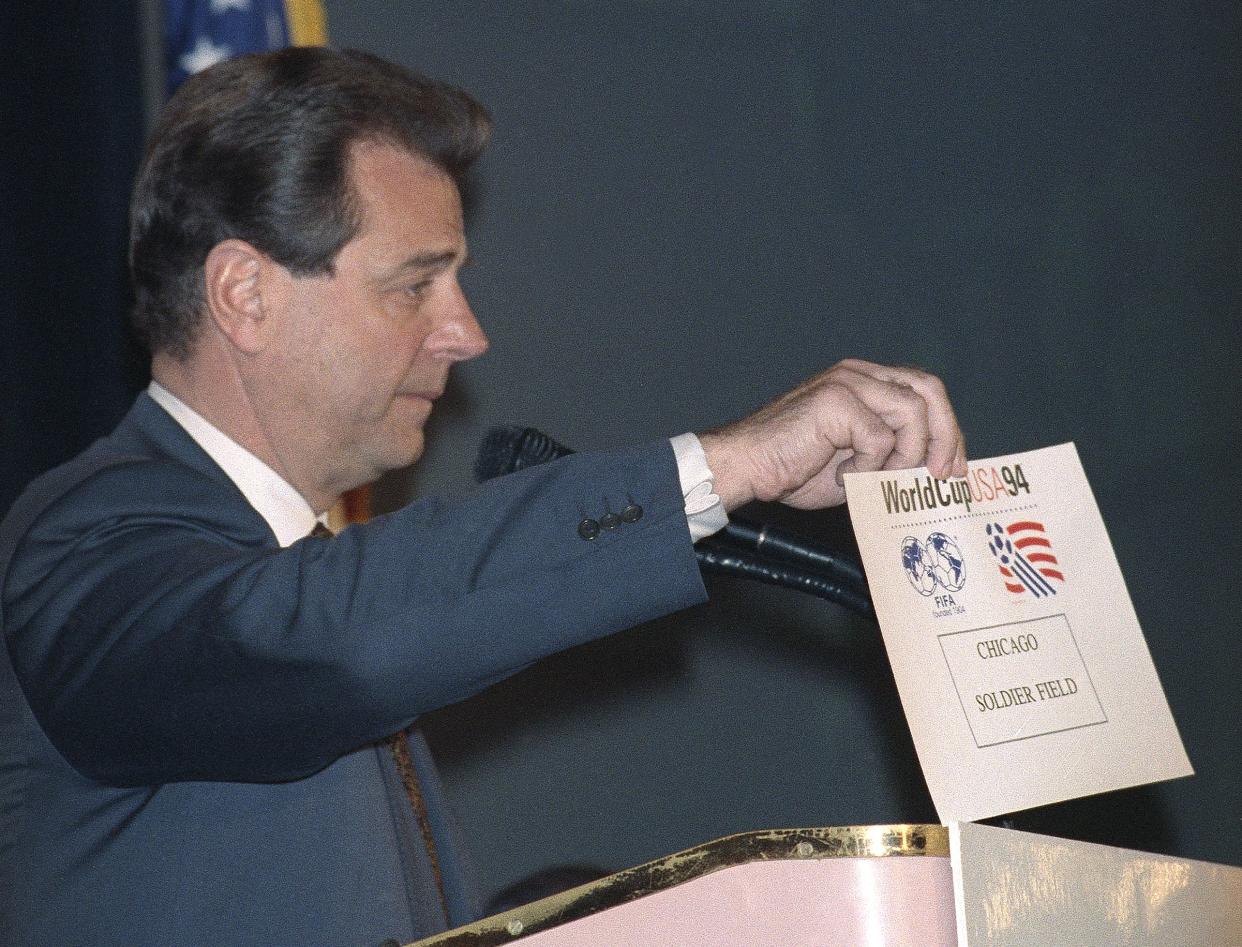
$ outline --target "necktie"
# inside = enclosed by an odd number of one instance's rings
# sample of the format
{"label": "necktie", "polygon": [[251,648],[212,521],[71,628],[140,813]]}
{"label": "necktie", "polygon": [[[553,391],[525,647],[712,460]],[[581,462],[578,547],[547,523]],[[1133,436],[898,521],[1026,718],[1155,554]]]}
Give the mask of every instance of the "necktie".
{"label": "necktie", "polygon": [[[440,901],[446,920],[449,916],[447,900],[434,837],[424,797],[409,749],[406,730],[402,730],[383,741],[387,746],[394,762],[406,795],[420,830]],[[332,537],[334,532],[321,522],[316,523],[310,535],[317,538]]]}

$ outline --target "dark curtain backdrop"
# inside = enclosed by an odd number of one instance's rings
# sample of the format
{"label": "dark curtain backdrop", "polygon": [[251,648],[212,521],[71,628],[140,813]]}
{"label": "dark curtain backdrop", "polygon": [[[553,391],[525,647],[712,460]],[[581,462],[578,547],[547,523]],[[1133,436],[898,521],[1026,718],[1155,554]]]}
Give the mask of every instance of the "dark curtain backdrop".
{"label": "dark curtain backdrop", "polygon": [[0,508],[6,511],[29,479],[67,459],[114,426],[145,379],[145,364],[126,327],[128,288],[125,264],[128,193],[141,150],[143,127],[137,0],[107,2],[62,4],[11,2],[0,3],[0,107],[5,112],[0,153],[0,310],[0,376],[2,380]]}

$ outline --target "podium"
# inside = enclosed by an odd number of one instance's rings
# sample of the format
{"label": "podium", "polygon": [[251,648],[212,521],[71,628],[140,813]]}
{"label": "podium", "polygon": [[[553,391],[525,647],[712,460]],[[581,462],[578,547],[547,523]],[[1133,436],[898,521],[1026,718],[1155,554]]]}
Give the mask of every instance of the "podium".
{"label": "podium", "polygon": [[972,824],[863,826],[755,831],[721,838],[418,942],[415,947],[485,947],[516,943],[524,947],[783,947],[835,945],[878,947],[981,947],[986,945],[1242,945],[1242,869]]}

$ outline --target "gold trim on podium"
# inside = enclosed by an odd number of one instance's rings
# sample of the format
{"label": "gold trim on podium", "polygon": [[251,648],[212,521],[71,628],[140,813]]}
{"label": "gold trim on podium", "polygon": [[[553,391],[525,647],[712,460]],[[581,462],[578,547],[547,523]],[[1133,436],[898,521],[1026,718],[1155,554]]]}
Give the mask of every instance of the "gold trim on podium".
{"label": "gold trim on podium", "polygon": [[488,947],[507,944],[525,936],[567,923],[735,865],[768,860],[906,856],[949,857],[948,829],[944,826],[923,824],[889,825],[767,830],[731,835],[658,859],[482,920],[417,942],[410,947]]}

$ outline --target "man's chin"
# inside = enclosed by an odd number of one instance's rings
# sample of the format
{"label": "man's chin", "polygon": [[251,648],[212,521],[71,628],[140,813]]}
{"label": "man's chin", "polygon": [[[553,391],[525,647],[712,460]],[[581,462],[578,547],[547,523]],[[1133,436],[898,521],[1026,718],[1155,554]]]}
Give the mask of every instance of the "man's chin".
{"label": "man's chin", "polygon": [[385,436],[381,440],[379,431],[373,432],[378,435],[367,441],[356,442],[352,451],[352,468],[356,476],[365,477],[365,483],[373,482],[389,472],[408,467],[418,462],[424,454],[425,437],[421,426],[398,426],[390,422],[382,432]]}
{"label": "man's chin", "polygon": [[414,434],[407,434],[399,440],[395,439],[385,446],[381,456],[377,458],[379,468],[376,477],[393,470],[411,466],[420,460],[424,454],[425,444],[425,439],[421,431]]}

